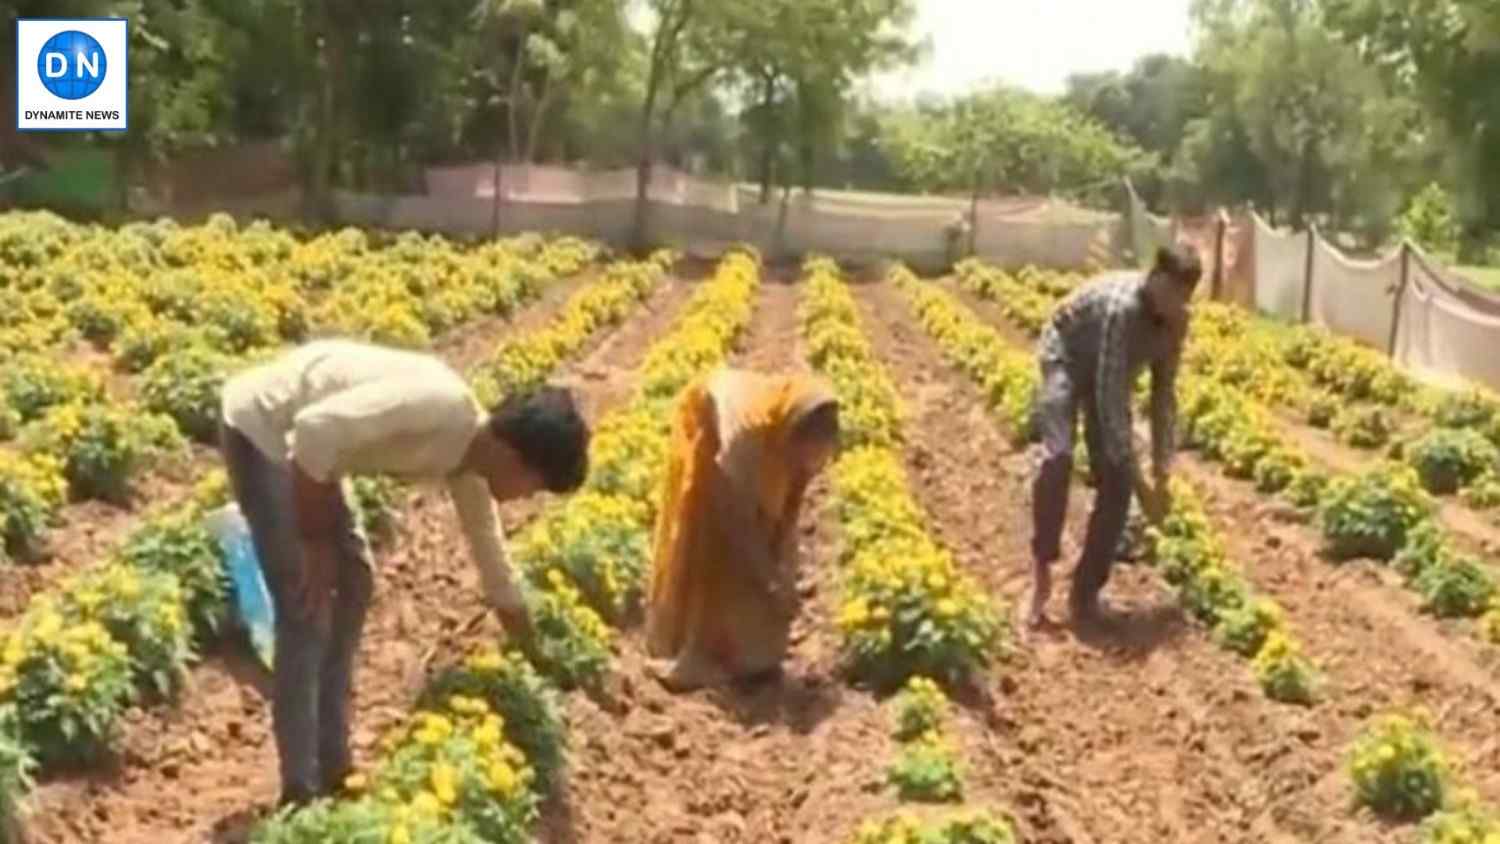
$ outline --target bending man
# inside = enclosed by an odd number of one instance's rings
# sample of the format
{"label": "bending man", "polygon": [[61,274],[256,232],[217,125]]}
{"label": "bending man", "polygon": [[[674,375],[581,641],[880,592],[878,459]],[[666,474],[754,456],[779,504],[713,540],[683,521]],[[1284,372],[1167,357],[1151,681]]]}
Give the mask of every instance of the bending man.
{"label": "bending man", "polygon": [[[1051,590],[1051,566],[1058,557],[1072,471],[1076,419],[1081,409],[1097,492],[1070,595],[1070,609],[1076,621],[1088,622],[1100,618],[1099,595],[1108,579],[1117,547],[1123,537],[1132,491],[1136,493],[1148,518],[1158,522],[1165,512],[1169,467],[1173,454],[1176,410],[1175,381],[1188,324],[1190,299],[1202,272],[1199,258],[1191,248],[1161,249],[1148,273],[1114,273],[1085,284],[1061,303],[1042,332],[1039,347],[1041,381],[1036,410],[1041,446],[1041,464],[1033,486],[1033,595],[1027,623],[1033,628],[1042,625]],[[1151,368],[1150,411],[1154,484],[1146,482],[1134,453],[1131,414],[1132,385],[1142,368]]]}
{"label": "bending man", "polygon": [[374,587],[369,554],[341,484],[352,473],[445,481],[476,562],[486,597],[509,635],[529,654],[533,645],[530,617],[510,573],[494,502],[527,496],[544,489],[559,493],[574,491],[586,477],[589,432],[567,391],[551,388],[507,399],[486,413],[459,374],[431,356],[344,340],[312,342],[228,381],[222,392],[222,447],[233,492],[248,522],[277,614],[273,717],[284,803],[299,804],[338,788],[350,770],[348,709],[354,656]]}

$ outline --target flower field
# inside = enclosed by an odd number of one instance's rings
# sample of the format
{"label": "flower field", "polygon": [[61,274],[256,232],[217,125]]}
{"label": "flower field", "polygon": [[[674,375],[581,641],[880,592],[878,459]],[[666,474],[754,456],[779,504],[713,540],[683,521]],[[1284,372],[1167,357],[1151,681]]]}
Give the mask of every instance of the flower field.
{"label": "flower field", "polygon": [[[0,215],[0,222],[0,773],[0,842],[310,842],[810,842],[814,844],[995,844],[999,842],[1500,842],[1500,599],[1494,558],[1500,539],[1500,396],[1424,386],[1376,354],[1307,327],[1280,325],[1209,302],[1198,306],[1179,389],[1183,449],[1169,519],[1141,535],[1138,560],[1119,562],[1107,591],[1117,614],[1105,631],[1015,631],[1028,584],[1036,333],[1079,274],[961,264],[950,278],[923,279],[901,267],[861,283],[824,258],[774,267],[746,248],[697,265],[666,251],[631,260],[587,242],[537,235],[473,245],[412,233],[345,231],[307,235],[216,217],[201,225],[78,226],[44,214]],[[266,680],[227,616],[229,589],[202,516],[227,500],[215,444],[218,389],[228,375],[304,338],[348,335],[432,351],[466,374],[485,401],[557,378],[574,387],[595,429],[585,489],[502,506],[510,553],[542,637],[535,665],[503,647],[445,495],[426,486],[365,477],[351,483],[362,524],[376,541],[377,590],[360,656],[353,715],[357,769],[337,794],[300,813],[273,813],[278,784]],[[694,377],[724,363],[821,373],[841,397],[844,449],[809,494],[795,576],[800,607],[781,678],[674,696],[646,672],[642,607],[674,398]],[[1081,441],[1057,592],[1082,542],[1091,482]]]}

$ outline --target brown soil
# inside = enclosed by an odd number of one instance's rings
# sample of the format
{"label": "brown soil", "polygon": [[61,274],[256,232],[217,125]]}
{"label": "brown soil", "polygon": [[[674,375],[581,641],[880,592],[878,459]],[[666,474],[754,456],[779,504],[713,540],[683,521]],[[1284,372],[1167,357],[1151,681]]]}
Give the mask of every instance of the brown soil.
{"label": "brown soil", "polygon": [[[1285,794],[1269,806],[1299,837],[1315,839],[1388,840],[1392,834],[1337,809],[1348,806],[1352,795],[1338,757],[1372,716],[1397,707],[1424,704],[1437,715],[1437,730],[1455,758],[1464,764],[1464,778],[1493,802],[1500,794],[1500,744],[1494,737],[1493,722],[1500,709],[1500,683],[1494,672],[1493,654],[1457,622],[1440,622],[1420,614],[1416,600],[1389,570],[1370,563],[1331,564],[1319,554],[1320,541],[1314,529],[1298,521],[1288,509],[1255,492],[1251,485],[1226,478],[1188,453],[1179,461],[1200,492],[1214,524],[1228,540],[1231,554],[1257,589],[1281,603],[1309,656],[1317,662],[1324,675],[1321,703],[1279,726],[1268,725],[1261,741],[1292,735],[1316,752],[1306,792]],[[994,326],[1005,322],[993,304],[967,299],[972,308]]]}
{"label": "brown soil", "polygon": [[[227,646],[197,666],[178,706],[132,711],[124,726],[123,751],[115,767],[88,778],[64,777],[41,785],[30,801],[35,810],[28,829],[38,844],[108,841],[112,844],[217,841],[243,841],[249,826],[276,798],[278,779],[265,672],[237,647]],[[369,762],[377,739],[406,713],[425,680],[423,657],[431,654],[439,665],[466,652],[443,647],[483,608],[471,563],[445,495],[438,489],[420,488],[412,492],[395,541],[377,556],[377,593],[366,627],[356,684],[353,742],[358,762]],[[588,355],[626,361],[638,355],[663,328],[690,290],[690,284],[664,283],[643,309]],[[555,312],[565,297],[553,296],[523,313],[513,324],[539,325],[547,316],[540,307]],[[513,531],[538,505],[531,502],[504,509],[507,528]],[[483,345],[472,338],[458,345],[467,353],[481,355],[500,338]],[[498,624],[486,618],[475,635],[497,635]],[[475,362],[458,358],[450,346],[446,358],[459,367]]]}

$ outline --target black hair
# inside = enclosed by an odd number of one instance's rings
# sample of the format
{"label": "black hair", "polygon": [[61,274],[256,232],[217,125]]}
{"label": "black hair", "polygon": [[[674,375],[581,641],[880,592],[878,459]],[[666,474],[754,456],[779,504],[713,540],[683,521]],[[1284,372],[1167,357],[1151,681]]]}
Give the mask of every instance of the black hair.
{"label": "black hair", "polygon": [[1174,247],[1163,246],[1158,248],[1155,259],[1155,269],[1165,273],[1186,286],[1193,287],[1200,281],[1203,271],[1200,257],[1196,249],[1185,245],[1178,245]]}
{"label": "black hair", "polygon": [[526,464],[540,475],[546,488],[553,493],[567,493],[577,490],[584,482],[588,469],[589,428],[577,409],[572,392],[565,388],[546,386],[531,391],[509,395],[491,410],[488,422],[489,432],[515,449]]}

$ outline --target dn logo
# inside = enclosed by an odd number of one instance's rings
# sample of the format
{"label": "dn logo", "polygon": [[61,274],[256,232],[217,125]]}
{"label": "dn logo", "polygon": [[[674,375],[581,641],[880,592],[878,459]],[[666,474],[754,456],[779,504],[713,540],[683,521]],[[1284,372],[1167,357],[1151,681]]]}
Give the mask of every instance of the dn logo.
{"label": "dn logo", "polygon": [[108,66],[104,51],[96,39],[86,33],[75,30],[68,30],[57,34],[46,41],[39,53],[37,61],[37,72],[44,87],[55,96],[69,100],[83,99],[94,93],[104,80]]}

